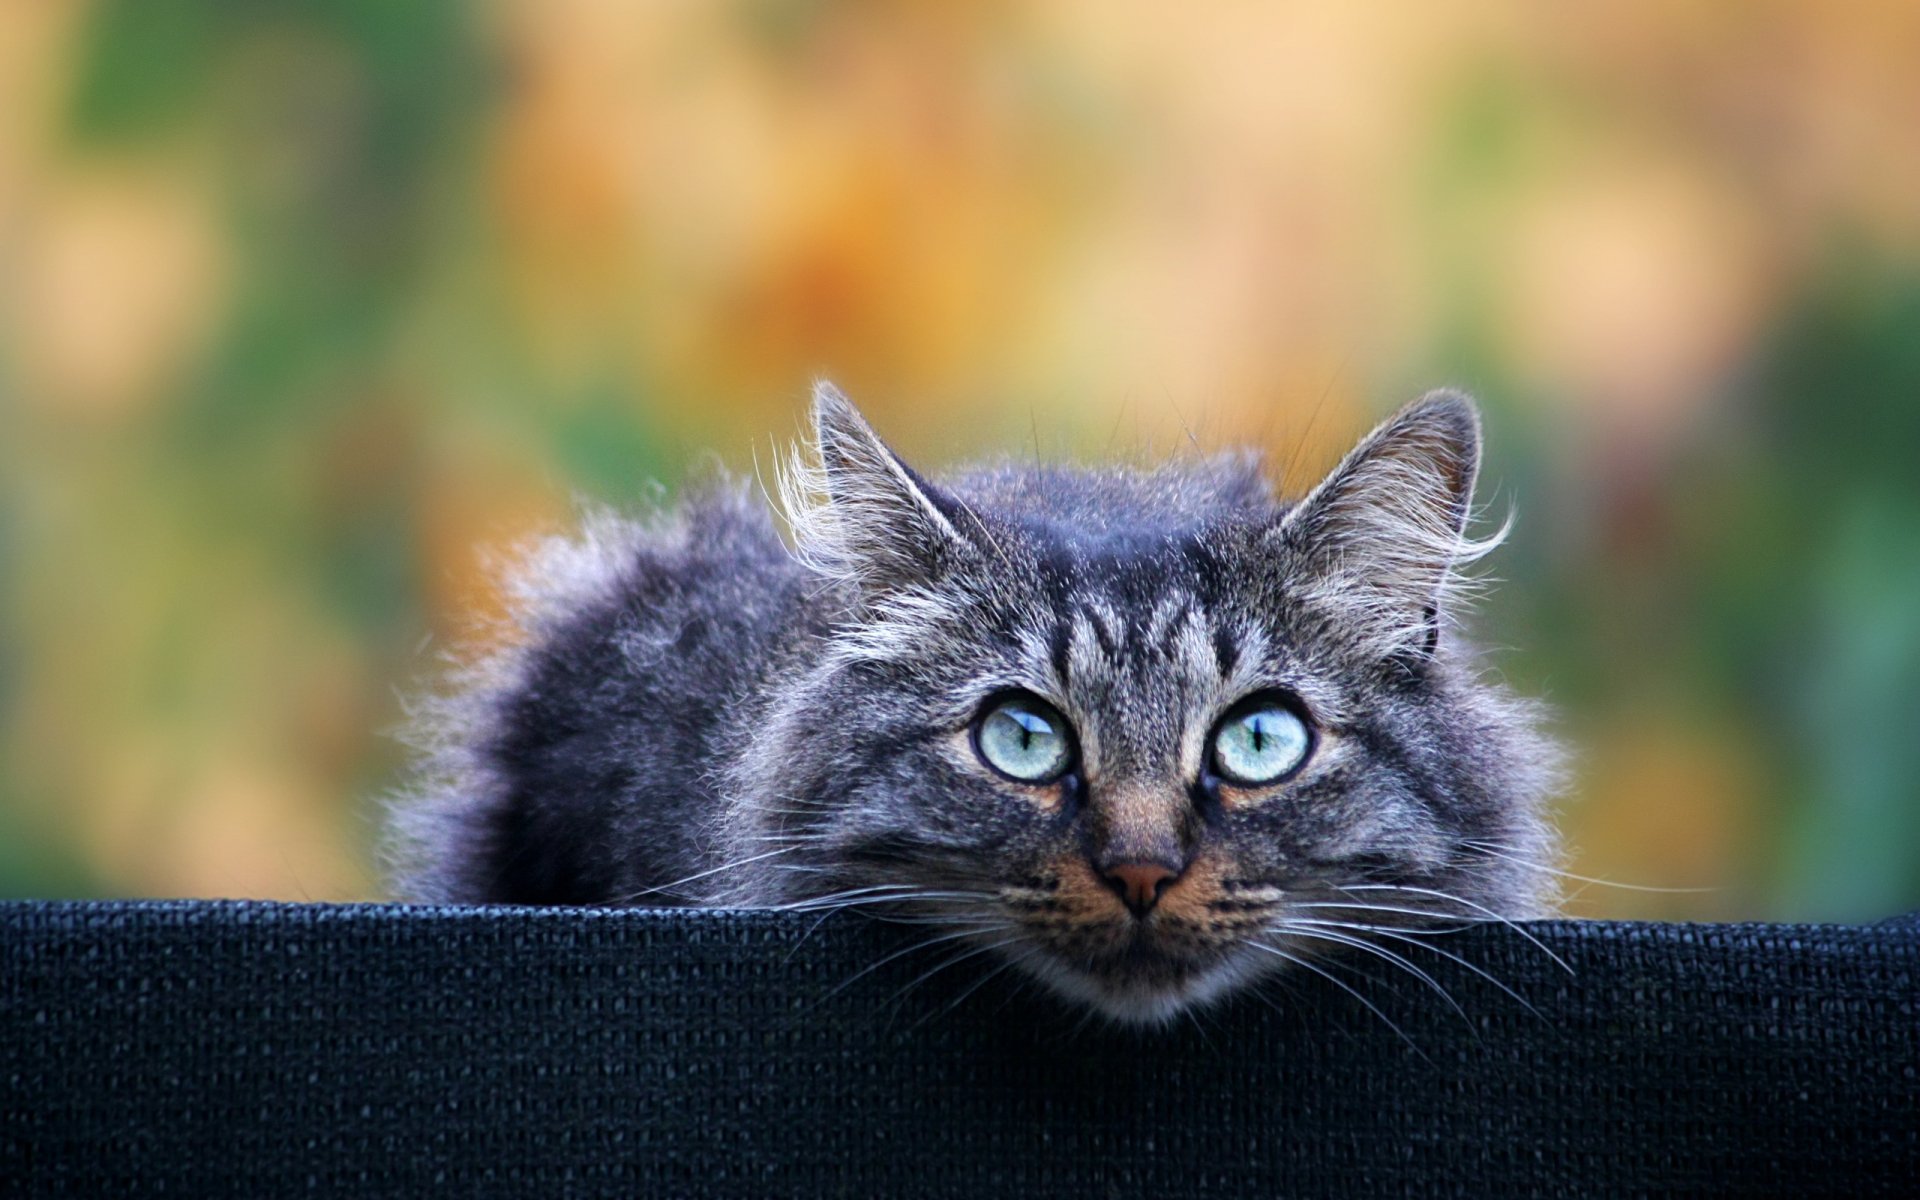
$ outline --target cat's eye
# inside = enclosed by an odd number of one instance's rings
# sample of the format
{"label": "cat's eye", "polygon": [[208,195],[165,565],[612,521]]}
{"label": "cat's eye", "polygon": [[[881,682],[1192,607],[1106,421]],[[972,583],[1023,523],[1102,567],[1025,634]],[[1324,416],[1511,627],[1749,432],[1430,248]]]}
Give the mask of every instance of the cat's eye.
{"label": "cat's eye", "polygon": [[1297,770],[1305,761],[1312,747],[1312,734],[1302,716],[1286,700],[1270,694],[1253,697],[1232,708],[1215,729],[1210,753],[1214,771],[1228,782],[1243,785],[1263,785],[1278,782]]}
{"label": "cat's eye", "polygon": [[977,753],[993,769],[1015,780],[1028,783],[1048,783],[1064,775],[1074,762],[1074,743],[1066,718],[1046,702],[1025,693],[1003,696],[979,718],[974,727],[974,742]]}

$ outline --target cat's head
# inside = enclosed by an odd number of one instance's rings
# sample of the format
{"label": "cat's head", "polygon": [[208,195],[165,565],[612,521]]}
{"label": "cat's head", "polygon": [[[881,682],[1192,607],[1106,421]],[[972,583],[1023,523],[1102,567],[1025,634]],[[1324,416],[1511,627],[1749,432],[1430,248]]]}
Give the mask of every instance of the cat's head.
{"label": "cat's head", "polygon": [[791,856],[774,864],[809,893],[892,904],[1012,959],[1057,990],[1122,1021],[1157,1022],[1247,980],[1367,935],[1366,925],[1405,929],[1436,913],[1454,918],[1534,916],[1545,908],[1549,838],[1539,810],[1552,784],[1554,753],[1533,730],[1533,710],[1476,677],[1450,625],[1464,564],[1489,547],[1466,538],[1481,441],[1475,406],[1451,391],[1425,395],[1376,428],[1311,492],[1294,504],[1274,501],[1250,458],[1213,458],[1141,472],[1006,467],[934,482],[905,465],[834,388],[816,391],[814,461],[788,490],[799,552],[846,601],[827,659],[776,704],[744,782],[767,800],[761,836]]}

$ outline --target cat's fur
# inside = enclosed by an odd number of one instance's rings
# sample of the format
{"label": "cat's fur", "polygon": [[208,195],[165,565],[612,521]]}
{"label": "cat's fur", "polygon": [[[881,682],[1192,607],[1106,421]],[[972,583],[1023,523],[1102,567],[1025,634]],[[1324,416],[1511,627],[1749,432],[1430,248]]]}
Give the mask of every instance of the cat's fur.
{"label": "cat's fur", "polygon": [[[1479,677],[1450,622],[1464,564],[1491,546],[1466,539],[1481,434],[1473,403],[1454,392],[1431,393],[1380,425],[1303,500],[1276,502],[1251,456],[1228,455],[1145,470],[1001,466],[930,481],[898,460],[836,389],[816,389],[814,447],[783,480],[792,549],[750,488],[722,481],[645,520],[590,516],[579,539],[546,543],[516,576],[518,628],[511,647],[464,668],[422,715],[423,782],[397,807],[402,890],[417,900],[538,904],[697,905],[863,904],[936,922],[1012,958],[1063,993],[1123,1021],[1155,1021],[1373,926],[1416,930],[1435,918],[1537,917],[1549,908],[1551,836],[1542,814],[1557,762],[1532,706]],[[1243,696],[1274,688],[1304,707],[1317,743],[1297,777],[1263,789],[1227,785],[1208,768],[1208,731]],[[1065,780],[1043,786],[1016,783],[985,766],[967,732],[987,703],[1012,688],[1042,696],[1072,723],[1081,757]],[[1178,875],[1144,917],[1129,909],[1110,871],[1131,862],[1157,862]]]}

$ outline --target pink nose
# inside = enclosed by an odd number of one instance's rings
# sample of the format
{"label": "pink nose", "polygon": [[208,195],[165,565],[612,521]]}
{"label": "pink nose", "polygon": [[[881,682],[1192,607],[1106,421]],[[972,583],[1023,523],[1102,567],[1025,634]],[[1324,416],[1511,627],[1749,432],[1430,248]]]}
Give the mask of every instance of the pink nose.
{"label": "pink nose", "polygon": [[1145,916],[1155,905],[1160,894],[1176,876],[1174,871],[1158,863],[1141,862],[1121,864],[1107,869],[1104,873],[1108,882],[1136,916]]}

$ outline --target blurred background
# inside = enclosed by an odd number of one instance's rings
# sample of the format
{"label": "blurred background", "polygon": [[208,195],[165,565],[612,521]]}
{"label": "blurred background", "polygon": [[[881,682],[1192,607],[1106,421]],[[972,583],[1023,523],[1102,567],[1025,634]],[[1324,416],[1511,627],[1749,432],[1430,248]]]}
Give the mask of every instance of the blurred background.
{"label": "blurred background", "polygon": [[1574,911],[1588,915],[1846,920],[1920,906],[1920,5],[1803,3],[1112,6],[734,0],[395,4],[385,0],[37,0],[0,7],[0,894],[364,898],[381,894],[373,850],[380,796],[402,772],[401,702],[497,603],[484,554],[565,525],[576,496],[634,502],[711,456],[750,472],[799,431],[808,380],[834,376],[906,455],[929,468],[987,453],[1139,459],[1252,440],[1296,492],[1385,410],[1434,384],[1461,384],[1484,399],[1492,442],[1483,498],[1519,519],[1477,623],[1499,675],[1555,704],[1578,771],[1561,813],[1579,874],[1680,893],[1572,883]]}

